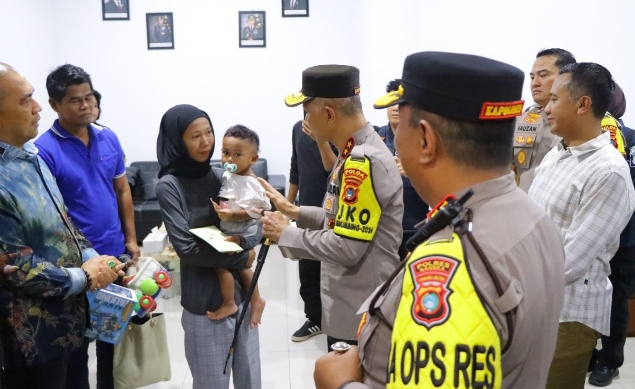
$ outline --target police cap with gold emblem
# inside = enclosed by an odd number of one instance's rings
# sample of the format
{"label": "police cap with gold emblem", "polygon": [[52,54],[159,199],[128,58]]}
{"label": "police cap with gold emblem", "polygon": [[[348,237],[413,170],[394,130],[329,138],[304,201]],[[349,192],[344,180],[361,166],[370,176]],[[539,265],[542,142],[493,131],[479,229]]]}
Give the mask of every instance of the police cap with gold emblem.
{"label": "police cap with gold emblem", "polygon": [[408,104],[450,119],[471,121],[511,119],[522,114],[524,101],[521,100],[524,74],[521,70],[511,65],[487,58],[473,55],[442,52],[420,52],[408,56],[405,60],[399,89],[385,95],[375,102],[374,107],[378,109],[384,108],[397,104]]}
{"label": "police cap with gold emblem", "polygon": [[343,98],[355,96],[360,94],[359,71],[356,67],[343,65],[318,65],[304,70],[302,74],[302,88],[299,92],[288,95],[285,99],[285,104],[290,107],[294,107],[316,97],[325,98]]}

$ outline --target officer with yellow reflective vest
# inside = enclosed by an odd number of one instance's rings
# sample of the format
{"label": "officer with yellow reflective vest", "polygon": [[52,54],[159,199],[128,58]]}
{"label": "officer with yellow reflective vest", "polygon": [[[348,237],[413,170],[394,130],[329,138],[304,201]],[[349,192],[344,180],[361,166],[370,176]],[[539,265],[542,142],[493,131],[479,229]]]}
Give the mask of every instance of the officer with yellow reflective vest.
{"label": "officer with yellow reflective vest", "polygon": [[607,112],[601,122],[601,125],[604,130],[609,132],[612,145],[622,154],[622,156],[626,157],[626,143],[625,138],[622,132],[621,126],[617,119],[616,119],[608,112]]}
{"label": "officer with yellow reflective vest", "polygon": [[384,285],[369,297],[360,310],[364,315],[358,332],[359,348],[352,345],[348,351],[330,353],[317,359],[314,376],[317,389],[396,388],[544,388],[555,346],[564,285],[564,252],[558,232],[547,215],[516,185],[509,164],[515,117],[521,114],[523,73],[513,66],[479,56],[436,52],[422,52],[408,56],[404,64],[401,89],[376,101],[376,109],[399,104],[400,123],[395,134],[395,143],[404,169],[418,193],[429,204],[438,204],[410,243],[411,254]]}
{"label": "officer with yellow reflective vest", "polygon": [[321,261],[322,331],[327,334],[328,347],[341,339],[354,344],[361,314],[356,312],[368,295],[384,282],[399,263],[398,250],[402,237],[403,198],[401,177],[392,155],[372,126],[363,115],[360,99],[359,69],[351,66],[337,65],[321,65],[305,69],[302,74],[302,90],[285,98],[286,106],[304,105],[305,117],[318,143],[329,141],[339,149],[339,156],[328,179],[327,191],[322,207],[296,206],[290,203],[264,180],[259,181],[265,188],[269,197],[282,214],[297,220],[297,228],[290,225],[285,217],[268,211],[263,218],[263,234],[277,243],[283,255],[288,258],[305,258]]}

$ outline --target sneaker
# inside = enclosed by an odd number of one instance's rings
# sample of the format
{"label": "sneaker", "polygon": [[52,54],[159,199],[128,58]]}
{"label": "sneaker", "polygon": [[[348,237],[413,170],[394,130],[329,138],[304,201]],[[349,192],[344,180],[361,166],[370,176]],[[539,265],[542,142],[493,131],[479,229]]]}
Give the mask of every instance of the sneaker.
{"label": "sneaker", "polygon": [[603,387],[611,384],[614,378],[619,377],[619,369],[615,368],[610,368],[602,364],[597,367],[591,374],[589,377],[589,383],[595,386]]}
{"label": "sneaker", "polygon": [[297,342],[304,341],[314,336],[322,333],[320,326],[311,320],[307,320],[302,327],[295,332],[291,337],[292,341]]}

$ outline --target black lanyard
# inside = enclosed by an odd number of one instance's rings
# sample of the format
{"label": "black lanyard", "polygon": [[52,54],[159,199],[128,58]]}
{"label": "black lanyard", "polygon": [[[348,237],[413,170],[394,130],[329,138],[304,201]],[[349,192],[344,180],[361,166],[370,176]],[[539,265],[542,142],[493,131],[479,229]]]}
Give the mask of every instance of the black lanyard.
{"label": "black lanyard", "polygon": [[66,216],[58,205],[50,189],[47,184],[45,179],[42,173],[37,156],[33,158],[35,168],[39,175],[46,190],[58,213],[60,217],[71,234],[76,244],[79,252],[81,258],[82,252],[81,246],[79,242],[69,221]]}

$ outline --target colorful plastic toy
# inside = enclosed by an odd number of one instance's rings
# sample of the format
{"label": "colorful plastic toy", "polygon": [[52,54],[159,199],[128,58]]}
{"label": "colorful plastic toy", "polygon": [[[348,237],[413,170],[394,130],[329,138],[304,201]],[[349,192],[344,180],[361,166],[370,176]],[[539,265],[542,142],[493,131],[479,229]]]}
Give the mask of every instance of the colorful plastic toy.
{"label": "colorful plastic toy", "polygon": [[156,309],[157,304],[155,300],[159,294],[161,289],[169,288],[172,284],[172,279],[169,273],[156,259],[149,257],[135,275],[124,278],[123,285],[137,291],[137,299],[138,303],[135,306],[135,310],[138,316],[142,317]]}

